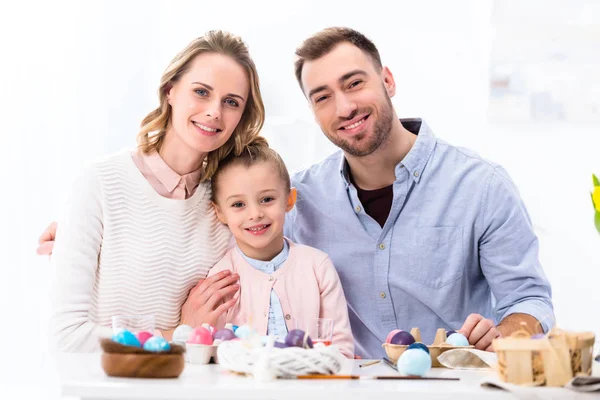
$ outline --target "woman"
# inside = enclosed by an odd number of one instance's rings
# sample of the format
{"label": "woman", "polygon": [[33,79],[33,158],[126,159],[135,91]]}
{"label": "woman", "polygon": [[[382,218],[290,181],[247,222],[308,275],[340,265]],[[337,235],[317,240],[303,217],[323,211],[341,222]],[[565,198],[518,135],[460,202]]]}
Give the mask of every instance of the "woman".
{"label": "woman", "polygon": [[93,164],[77,179],[63,219],[59,221],[52,259],[57,274],[54,282],[55,304],[51,330],[61,351],[93,351],[99,348],[99,338],[112,335],[111,317],[117,315],[153,315],[159,333],[169,339],[174,329],[180,322],[195,326],[203,322],[213,322],[233,305],[235,300],[223,301],[237,290],[237,276],[224,274],[202,281],[208,271],[224,254],[230,241],[230,233],[216,218],[210,203],[210,187],[208,180],[216,170],[220,160],[232,152],[239,154],[244,145],[257,136],[264,122],[264,110],[256,69],[245,45],[239,38],[221,31],[212,31],[192,42],[174,58],[163,74],[159,90],[160,106],[142,120],[137,151],[117,153]]}

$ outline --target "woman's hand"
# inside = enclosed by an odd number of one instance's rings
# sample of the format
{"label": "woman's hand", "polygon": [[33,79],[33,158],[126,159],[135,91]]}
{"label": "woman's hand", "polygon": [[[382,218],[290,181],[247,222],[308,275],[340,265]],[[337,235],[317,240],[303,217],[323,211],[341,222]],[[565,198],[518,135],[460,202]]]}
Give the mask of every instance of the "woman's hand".
{"label": "woman's hand", "polygon": [[39,239],[39,245],[36,251],[38,255],[46,255],[50,256],[52,253],[54,242],[56,236],[57,224],[56,222],[52,222],[43,232]]}
{"label": "woman's hand", "polygon": [[192,288],[185,303],[182,307],[181,316],[181,323],[194,327],[200,326],[203,322],[214,326],[221,315],[226,312],[235,305],[236,299],[232,297],[239,289],[239,275],[226,270],[205,279],[200,280],[196,286]]}

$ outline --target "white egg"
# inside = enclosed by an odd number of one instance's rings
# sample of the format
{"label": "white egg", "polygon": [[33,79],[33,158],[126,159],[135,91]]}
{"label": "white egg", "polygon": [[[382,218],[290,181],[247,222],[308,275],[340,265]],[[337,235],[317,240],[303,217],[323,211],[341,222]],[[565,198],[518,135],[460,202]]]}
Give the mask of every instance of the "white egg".
{"label": "white egg", "polygon": [[179,344],[185,344],[190,338],[194,329],[191,326],[187,325],[183,324],[185,325],[180,325],[174,330],[172,338],[172,341]]}

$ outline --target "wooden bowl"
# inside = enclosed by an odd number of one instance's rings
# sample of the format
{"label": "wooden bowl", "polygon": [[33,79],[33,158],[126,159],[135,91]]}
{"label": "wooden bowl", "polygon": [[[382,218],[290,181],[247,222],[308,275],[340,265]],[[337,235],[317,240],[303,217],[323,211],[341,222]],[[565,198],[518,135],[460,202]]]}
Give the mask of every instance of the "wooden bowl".
{"label": "wooden bowl", "polygon": [[[438,360],[439,356],[446,351],[460,348],[464,349],[469,348],[474,348],[474,346],[453,346],[445,343],[447,338],[445,329],[441,328],[437,330],[434,342],[432,345],[427,346],[430,352],[432,363],[432,367],[445,368]],[[394,363],[395,363],[408,347],[407,345],[397,345],[385,343],[381,346],[383,346],[389,359]],[[421,342],[420,328],[412,328],[410,332],[414,337],[416,342]]]}
{"label": "wooden bowl", "polygon": [[175,344],[171,344],[171,349],[167,352],[157,353],[130,346],[125,346],[108,339],[102,339],[101,344],[104,351],[101,358],[101,364],[104,371],[108,376],[119,377],[144,378],[177,378],[183,371],[185,364],[184,355],[185,349],[181,346]]}

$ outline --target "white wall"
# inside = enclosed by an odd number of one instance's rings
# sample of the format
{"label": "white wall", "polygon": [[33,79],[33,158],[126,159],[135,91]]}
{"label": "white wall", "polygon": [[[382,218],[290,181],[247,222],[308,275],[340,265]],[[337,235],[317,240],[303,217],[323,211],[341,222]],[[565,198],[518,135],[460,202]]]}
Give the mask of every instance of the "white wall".
{"label": "white wall", "polygon": [[[303,38],[325,26],[346,25],[364,32],[378,44],[383,60],[395,75],[399,91],[393,101],[400,116],[424,116],[439,136],[450,142],[474,148],[487,157],[504,165],[518,184],[540,235],[542,260],[553,285],[558,324],[566,328],[600,330],[599,256],[600,238],[594,230],[588,193],[592,171],[600,172],[598,126],[486,126],[492,0],[410,1],[307,1],[298,2],[122,1],[42,2],[21,1],[1,5],[0,115],[3,123],[0,165],[3,200],[0,236],[1,263],[0,296],[4,326],[0,330],[0,344],[9,341],[21,344],[1,351],[0,381],[14,389],[34,376],[50,386],[55,380],[45,349],[47,303],[48,261],[34,255],[38,234],[56,216],[73,173],[85,161],[133,144],[140,119],[156,105],[156,91],[161,73],[171,58],[192,39],[213,28],[227,29],[245,37],[259,69],[268,116],[265,133],[293,171],[316,161],[334,149],[317,128],[292,73],[293,51]],[[48,397],[48,392],[28,387],[11,397]]]}

